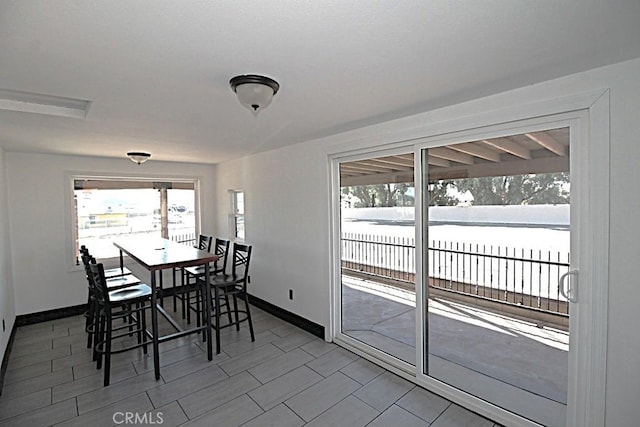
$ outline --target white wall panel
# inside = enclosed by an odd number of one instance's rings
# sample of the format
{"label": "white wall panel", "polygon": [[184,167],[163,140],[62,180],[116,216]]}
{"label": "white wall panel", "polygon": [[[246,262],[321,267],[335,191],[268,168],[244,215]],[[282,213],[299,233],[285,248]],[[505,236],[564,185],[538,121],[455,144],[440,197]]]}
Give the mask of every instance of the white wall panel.
{"label": "white wall panel", "polygon": [[137,176],[201,177],[201,219],[203,232],[213,233],[215,227],[213,204],[215,193],[213,178],[215,166],[173,163],[152,161],[139,166],[125,158],[113,159],[7,152],[6,156],[8,193],[13,280],[15,295],[15,310],[17,315],[38,312],[86,303],[86,280],[80,267],[69,267],[67,245],[70,223],[66,217],[71,215],[70,202],[64,193],[69,173],[111,174]]}
{"label": "white wall panel", "polygon": [[7,203],[7,180],[5,154],[4,150],[0,149],[0,362],[4,355],[15,319],[15,312],[14,295],[11,268],[11,260],[9,232],[9,225]]}
{"label": "white wall panel", "polygon": [[[640,249],[640,190],[640,169],[637,164],[640,154],[640,58],[610,66],[405,118],[221,164],[218,170],[218,226],[226,228],[226,189],[244,189],[247,193],[247,240],[256,245],[256,259],[252,291],[259,297],[328,327],[330,276],[328,254],[329,216],[327,153],[364,150],[373,147],[461,130],[457,126],[460,117],[472,117],[478,113],[495,110],[503,112],[501,121],[509,121],[520,106],[528,104],[527,110],[532,112],[531,104],[587,92],[610,89],[611,144],[610,209],[609,301],[606,408],[606,426],[634,425],[640,414],[636,399],[640,392],[640,341],[635,330],[640,321],[640,263],[636,260]],[[291,287],[295,288],[296,298],[293,302],[287,300],[287,289]]]}
{"label": "white wall panel", "polygon": [[[254,246],[252,257],[250,293],[255,296],[322,325],[326,325],[328,321],[329,288],[327,284],[329,280],[328,213],[328,184],[326,154],[315,144],[299,144],[283,150],[275,150],[219,165],[217,177],[218,210],[218,229],[228,231],[229,190],[245,190],[245,218],[246,242]],[[293,290],[293,300],[289,300],[289,289]]]}

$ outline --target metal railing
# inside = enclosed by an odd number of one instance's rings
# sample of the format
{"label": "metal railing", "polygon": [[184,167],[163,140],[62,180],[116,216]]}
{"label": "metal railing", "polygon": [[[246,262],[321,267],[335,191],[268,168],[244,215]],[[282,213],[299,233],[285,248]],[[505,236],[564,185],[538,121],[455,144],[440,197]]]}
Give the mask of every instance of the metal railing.
{"label": "metal railing", "polygon": [[[434,289],[466,295],[568,316],[568,303],[560,294],[558,284],[560,276],[569,269],[569,254],[556,251],[547,251],[491,245],[485,245],[455,242],[433,241],[429,243],[425,267],[429,286]],[[342,265],[343,269],[402,282],[406,285],[415,286],[415,239],[351,233],[342,233]]]}
{"label": "metal railing", "polygon": [[175,241],[176,242],[185,244],[194,245],[196,242],[196,237],[194,233],[183,233],[181,234],[173,234],[169,235],[169,240]]}

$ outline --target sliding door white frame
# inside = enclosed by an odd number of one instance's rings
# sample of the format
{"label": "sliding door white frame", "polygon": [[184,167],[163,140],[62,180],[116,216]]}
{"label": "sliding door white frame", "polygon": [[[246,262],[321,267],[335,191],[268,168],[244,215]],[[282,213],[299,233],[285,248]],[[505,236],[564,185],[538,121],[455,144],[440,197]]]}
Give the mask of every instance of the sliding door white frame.
{"label": "sliding door white frame", "polygon": [[[415,370],[387,355],[381,354],[340,333],[340,247],[339,164],[341,159],[387,149],[414,146],[416,166],[416,187],[420,181],[420,164],[419,148],[440,145],[453,138],[459,140],[482,134],[486,138],[519,128],[525,123],[531,125],[562,121],[571,125],[571,145],[579,147],[571,155],[571,179],[578,183],[578,192],[572,191],[572,197],[580,209],[572,209],[571,223],[579,225],[580,260],[575,261],[579,267],[580,301],[571,317],[571,329],[576,333],[570,354],[569,395],[567,426],[604,425],[604,412],[606,372],[608,289],[609,221],[609,90],[599,90],[539,102],[508,106],[473,115],[432,123],[416,124],[416,117],[367,128],[351,134],[328,152],[331,184],[331,213],[332,323],[330,332],[335,341],[400,375],[473,410],[506,425],[537,425],[529,421],[434,379],[422,375],[423,349],[419,342],[416,348],[418,366]],[[421,259],[420,241],[423,231],[419,226],[416,231],[416,258]],[[417,336],[425,336],[420,320],[425,313],[418,311],[416,317]],[[422,218],[420,201],[416,200],[416,218]],[[416,263],[418,284],[422,274],[420,263]],[[417,287],[417,301],[423,301],[421,290]]]}

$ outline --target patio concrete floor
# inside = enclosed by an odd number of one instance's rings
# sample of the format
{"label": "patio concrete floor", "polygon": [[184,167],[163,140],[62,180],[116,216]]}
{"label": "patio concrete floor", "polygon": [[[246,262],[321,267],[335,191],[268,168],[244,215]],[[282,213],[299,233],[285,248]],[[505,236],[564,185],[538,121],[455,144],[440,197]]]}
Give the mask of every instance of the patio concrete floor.
{"label": "patio concrete floor", "polygon": [[[508,385],[566,405],[569,332],[541,326],[488,311],[484,309],[438,298],[429,300],[428,331],[429,364],[436,366],[443,360],[471,370]],[[342,332],[350,336],[411,364],[415,365],[415,294],[398,288],[376,282],[343,275],[342,298]],[[439,378],[442,382],[447,382],[447,378]],[[429,372],[433,376],[437,378],[435,372]]]}

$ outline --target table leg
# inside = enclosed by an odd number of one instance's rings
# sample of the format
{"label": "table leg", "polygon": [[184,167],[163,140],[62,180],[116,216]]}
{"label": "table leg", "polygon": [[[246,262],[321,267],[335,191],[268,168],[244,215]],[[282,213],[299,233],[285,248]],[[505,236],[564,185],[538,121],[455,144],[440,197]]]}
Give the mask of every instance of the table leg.
{"label": "table leg", "polygon": [[[205,316],[206,326],[206,336],[207,344],[208,360],[211,361],[213,357],[212,352],[212,335],[211,331],[212,327],[211,321],[210,286],[210,267],[207,262],[205,265],[205,276],[203,294],[203,309],[206,314]],[[220,354],[220,343],[219,330],[218,326],[219,324],[216,320],[216,354]],[[216,311],[217,316],[218,311]]]}
{"label": "table leg", "polygon": [[164,307],[164,295],[163,278],[163,274],[162,270],[159,270],[159,284],[160,302],[160,306],[163,307]]}
{"label": "table leg", "polygon": [[151,307],[152,329],[153,358],[154,363],[155,379],[159,380],[160,378],[159,344],[158,319],[157,307],[156,284],[156,272],[152,270],[151,273]]}
{"label": "table leg", "polygon": [[176,268],[172,268],[172,279],[173,303],[173,308],[174,314],[176,311],[176,304],[177,300],[176,295]]}

